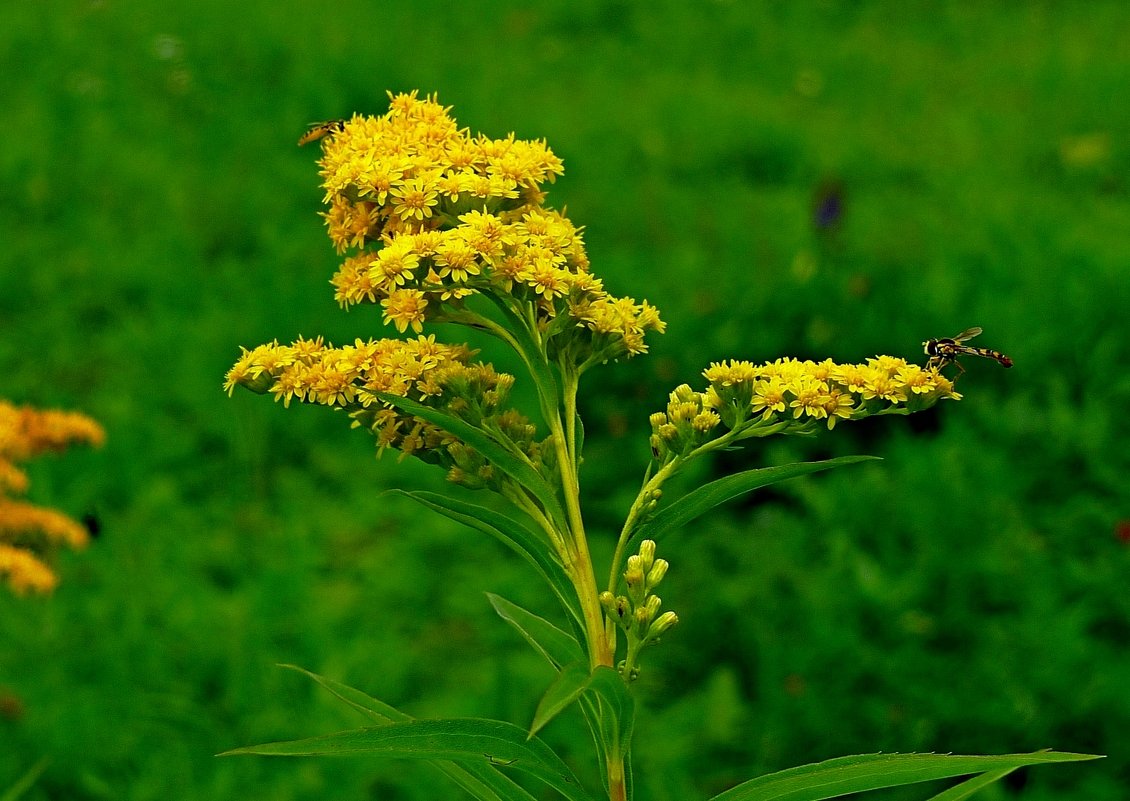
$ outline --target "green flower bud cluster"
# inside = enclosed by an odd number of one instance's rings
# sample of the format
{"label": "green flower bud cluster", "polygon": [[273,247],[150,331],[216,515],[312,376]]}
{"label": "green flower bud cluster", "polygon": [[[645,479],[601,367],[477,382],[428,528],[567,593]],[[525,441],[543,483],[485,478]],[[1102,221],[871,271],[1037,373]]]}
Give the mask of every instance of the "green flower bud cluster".
{"label": "green flower bud cluster", "polygon": [[638,554],[628,557],[623,576],[627,594],[618,596],[608,591],[601,594],[600,601],[608,618],[626,633],[628,647],[626,659],[619,663],[618,667],[625,680],[631,681],[639,676],[638,657],[644,647],[658,643],[661,636],[678,622],[678,616],[672,611],[660,612],[662,600],[651,591],[660,584],[667,572],[669,564],[665,559],[655,559],[655,542],[651,540],[642,540]]}
{"label": "green flower bud cluster", "polygon": [[722,420],[712,407],[709,396],[705,393],[694,391],[688,384],[682,384],[670,393],[666,413],[660,411],[650,416],[650,421],[653,432],[650,438],[651,452],[657,461],[665,462],[675,457],[688,453],[715,436],[710,433]]}

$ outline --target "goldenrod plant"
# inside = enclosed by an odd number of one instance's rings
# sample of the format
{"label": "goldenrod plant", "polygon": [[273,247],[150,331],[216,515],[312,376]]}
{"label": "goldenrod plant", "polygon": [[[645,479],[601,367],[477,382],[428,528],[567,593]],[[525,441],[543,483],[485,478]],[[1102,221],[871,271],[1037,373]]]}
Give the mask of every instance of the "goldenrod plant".
{"label": "goldenrod plant", "polygon": [[88,543],[89,536],[85,527],[62,512],[17,499],[28,490],[28,476],[17,464],[46,452],[59,452],[76,443],[98,446],[105,440],[104,430],[94,420],[80,413],[56,410],[43,410],[28,406],[17,406],[0,398],[0,578],[17,594],[52,592],[59,580],[51,564],[54,553],[61,547],[82,548]]}
{"label": "goldenrod plant", "polygon": [[[772,362],[725,361],[709,365],[697,386],[676,386],[663,409],[651,415],[650,462],[619,534],[604,585],[599,583],[584,525],[580,492],[584,429],[576,407],[581,378],[593,368],[647,353],[649,337],[666,329],[657,310],[645,301],[611,295],[591,268],[578,226],[546,204],[544,185],[562,173],[562,163],[544,142],[469,135],[434,98],[396,94],[386,114],[317,124],[302,142],[320,140],[326,226],[343,263],[331,282],[340,305],[377,304],[403,338],[367,339],[336,347],[318,338],[246,348],[225,379],[228,393],[239,386],[289,404],[295,401],[338,409],[375,438],[378,452],[394,449],[443,468],[450,482],[498,496],[511,511],[474,504],[455,494],[402,491],[426,507],[500,540],[525,559],[556,602],[562,626],[493,594],[488,596],[496,611],[557,671],[527,725],[484,719],[415,719],[360,691],[311,672],[311,678],[369,718],[372,725],[345,732],[236,749],[229,754],[309,755],[350,754],[429,760],[473,798],[489,801],[546,798],[538,783],[573,801],[632,799],[633,689],[647,650],[671,634],[679,619],[655,593],[670,568],[657,546],[717,505],[778,481],[869,459],[854,457],[745,470],[670,498],[667,483],[695,460],[760,437],[814,433],[869,416],[912,413],[960,397],[937,363],[922,366],[884,355],[853,365],[782,358]],[[808,800],[973,774],[935,799],[962,799],[1020,766],[1092,758],[1086,755],[1040,752],[1005,756],[876,754],[836,759],[754,779],[715,796],[720,801]],[[468,345],[438,342],[425,328],[441,321],[488,333],[512,348],[537,394],[537,410],[518,409],[510,399],[515,377],[478,361]],[[589,725],[603,784],[589,788],[537,734],[555,716],[575,704]]]}

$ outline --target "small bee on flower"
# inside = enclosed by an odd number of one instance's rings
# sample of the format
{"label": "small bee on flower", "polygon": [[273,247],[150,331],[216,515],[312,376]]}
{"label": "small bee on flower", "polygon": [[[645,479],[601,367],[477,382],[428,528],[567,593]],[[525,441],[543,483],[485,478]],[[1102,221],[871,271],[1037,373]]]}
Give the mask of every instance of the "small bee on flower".
{"label": "small bee on flower", "polygon": [[957,360],[957,355],[973,355],[994,360],[1006,368],[1012,367],[1013,363],[1011,358],[998,351],[986,348],[969,346],[962,343],[979,335],[983,330],[979,327],[972,327],[953,337],[926,340],[923,344],[925,354],[930,357],[927,367],[939,370],[953,363],[962,374],[965,370]]}
{"label": "small bee on flower", "polygon": [[302,146],[320,140],[325,137],[341,131],[346,124],[346,120],[342,119],[311,123],[307,130],[298,141],[298,146]]}

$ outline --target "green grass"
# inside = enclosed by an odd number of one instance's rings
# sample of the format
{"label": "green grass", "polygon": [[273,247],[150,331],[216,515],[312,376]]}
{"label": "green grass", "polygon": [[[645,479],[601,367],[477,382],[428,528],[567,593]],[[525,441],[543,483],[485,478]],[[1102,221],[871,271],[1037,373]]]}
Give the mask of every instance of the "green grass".
{"label": "green grass", "polygon": [[[231,746],[343,729],[362,722],[276,663],[292,662],[368,690],[418,715],[487,715],[525,723],[549,675],[488,609],[484,589],[548,611],[513,560],[482,539],[379,493],[396,485],[443,487],[421,464],[373,461],[371,443],[334,415],[221,394],[219,381],[242,345],[319,333],[336,340],[382,334],[373,310],[338,311],[328,282],[336,260],[320,225],[314,149],[293,147],[307,121],[385,109],[385,89],[435,91],[473,131],[547,138],[568,169],[551,194],[585,230],[592,262],[612,292],[649,298],[671,325],[650,356],[594,374],[585,404],[590,525],[598,538],[621,518],[647,457],[646,420],[672,389],[718,358],[918,356],[921,340],[981,324],[984,344],[1012,355],[1016,368],[966,362],[962,400],[919,420],[886,419],[726,458],[714,471],[845,453],[874,453],[886,461],[799,480],[668,540],[664,602],[684,621],[646,661],[636,767],[641,800],[701,798],[754,774],[836,755],[874,750],[1000,752],[1046,747],[1110,754],[1102,763],[1032,770],[986,799],[1119,799],[1130,779],[1127,547],[1114,532],[1130,515],[1128,474],[1130,109],[1122,100],[1130,58],[1121,41],[1130,18],[1122,3],[907,6],[903,4],[596,3],[396,4],[114,4],[8,4],[0,13],[4,140],[0,155],[0,394],[17,402],[82,409],[107,425],[107,447],[32,465],[32,500],[100,516],[104,536],[61,566],[64,584],[50,600],[0,599],[0,693],[23,712],[0,718],[0,790],[45,756],[51,763],[27,799],[434,798],[434,779],[421,768],[350,760],[296,761],[212,757]],[[830,181],[842,187],[844,216],[831,231],[813,227],[813,197]],[[545,734],[565,743],[580,727],[566,716]]]}

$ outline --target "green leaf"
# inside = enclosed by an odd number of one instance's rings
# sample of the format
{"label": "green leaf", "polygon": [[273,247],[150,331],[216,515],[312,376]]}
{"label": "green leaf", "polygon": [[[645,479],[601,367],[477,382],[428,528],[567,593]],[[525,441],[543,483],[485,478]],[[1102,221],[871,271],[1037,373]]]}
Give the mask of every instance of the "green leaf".
{"label": "green leaf", "polygon": [[552,719],[578,699],[591,682],[587,662],[577,662],[566,666],[560,671],[539,702],[528,734],[531,738]]}
{"label": "green leaf", "polygon": [[295,741],[271,743],[236,749],[220,755],[250,754],[285,756],[369,755],[386,758],[449,760],[462,764],[502,766],[525,772],[554,789],[570,801],[593,801],[568,766],[539,738],[528,739],[525,730],[506,722],[481,719],[444,719],[440,720],[416,720],[353,730]]}
{"label": "green leaf", "polygon": [[[435,760],[433,766],[479,801],[534,801],[533,797],[511,779],[499,773],[498,769],[490,765],[459,765],[451,761]],[[414,719],[389,705],[372,697],[361,691],[294,665],[280,665],[282,667],[303,673],[328,690],[337,697],[379,723],[406,722]]]}
{"label": "green leaf", "polygon": [[716,796],[710,801],[817,801],[860,792],[970,774],[1011,769],[1028,765],[1086,760],[1100,758],[1096,756],[1048,751],[1035,753],[994,756],[972,756],[925,754],[875,754],[844,757],[794,768],[753,779]]}
{"label": "green leaf", "polygon": [[593,672],[590,680],[589,689],[598,696],[601,702],[601,713],[602,733],[607,743],[619,743],[619,752],[626,755],[630,749],[630,743],[634,728],[634,719],[635,703],[626,683],[617,670],[607,666],[598,666]]}
{"label": "green leaf", "polygon": [[41,758],[0,797],[0,801],[16,801],[31,789],[40,776],[46,769],[48,765],[48,758]]}
{"label": "green leaf", "polygon": [[544,619],[492,593],[487,593],[488,599],[498,614],[509,623],[540,653],[555,667],[560,669],[569,664],[586,659],[586,655],[579,642],[571,636]]}
{"label": "green leaf", "polygon": [[582,616],[577,607],[576,594],[563,568],[546,540],[521,523],[493,510],[454,498],[430,492],[393,489],[387,492],[406,496],[449,518],[494,537],[526,559],[545,579],[575,623],[583,630]]}
{"label": "green leaf", "polygon": [[387,393],[373,392],[374,396],[406,413],[424,420],[455,436],[478,451],[496,467],[521,486],[530,491],[554,521],[564,530],[565,516],[554,491],[531,463],[501,443],[487,432],[455,416],[404,397]]}
{"label": "green leaf", "polygon": [[281,664],[280,667],[304,674],[326,689],[334,695],[378,723],[383,724],[413,720],[410,716],[381,701],[372,697],[361,691],[292,664]]}
{"label": "green leaf", "polygon": [[512,780],[499,774],[496,768],[489,766],[480,766],[480,772],[472,770],[469,766],[464,767],[451,762],[443,762],[435,761],[434,766],[469,794],[480,801],[537,801],[532,795]]}
{"label": "green leaf", "polygon": [[788,479],[841,466],[877,459],[871,456],[848,456],[822,461],[797,463],[745,471],[716,480],[695,489],[661,510],[633,534],[633,539],[641,534],[657,542],[671,532],[680,528],[716,506],[759,488]]}
{"label": "green leaf", "polygon": [[984,773],[966,780],[932,797],[927,801],[963,801],[981,789],[999,780],[1015,770],[1015,768],[1008,768]]}
{"label": "green leaf", "polygon": [[599,771],[607,791],[606,754],[619,754],[625,759],[625,769],[629,770],[630,745],[634,724],[634,701],[625,683],[616,670],[606,666],[599,666],[589,674],[584,662],[576,662],[565,667],[539,703],[531,728],[531,736],[558,714],[576,700],[590,730],[599,764]]}
{"label": "green leaf", "polygon": [[518,354],[528,369],[538,391],[544,414],[554,411],[560,407],[560,393],[557,381],[552,369],[546,360],[543,350],[533,339],[525,321],[500,298],[491,293],[485,294],[498,309],[506,321],[506,329],[518,345]]}

